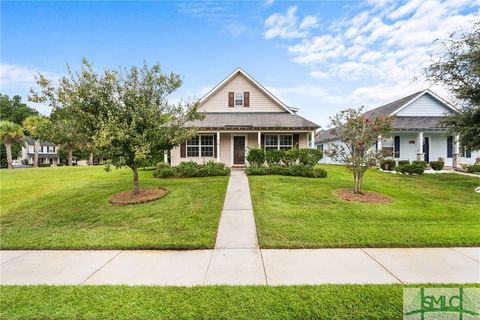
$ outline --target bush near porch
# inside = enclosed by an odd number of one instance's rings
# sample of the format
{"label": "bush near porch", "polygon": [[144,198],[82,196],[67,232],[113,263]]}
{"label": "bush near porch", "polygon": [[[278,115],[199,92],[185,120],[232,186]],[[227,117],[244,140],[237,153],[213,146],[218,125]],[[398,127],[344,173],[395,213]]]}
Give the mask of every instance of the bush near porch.
{"label": "bush near porch", "polygon": [[393,198],[393,203],[381,204],[355,203],[339,199],[335,194],[335,190],[352,187],[352,177],[345,167],[333,165],[322,165],[329,173],[327,178],[321,180],[284,176],[249,176],[250,186],[260,246],[264,248],[311,248],[334,247],[399,247],[476,246],[480,245],[480,195],[473,190],[480,185],[480,179],[456,174],[441,174],[416,176],[404,175],[394,175],[371,169],[367,171],[364,183],[364,190],[377,192]]}
{"label": "bush near porch", "polygon": [[153,176],[157,178],[180,177],[197,177],[220,176],[225,176],[230,174],[230,168],[226,167],[225,164],[212,161],[210,161],[205,164],[199,164],[195,162],[191,161],[184,161],[177,166],[173,166],[173,167],[166,163],[161,162],[157,164],[156,169],[153,173]]}
{"label": "bush near porch", "polygon": [[0,215],[1,249],[188,249],[213,248],[228,181],[227,176],[215,177],[171,179],[160,180],[152,177],[152,170],[139,170],[141,188],[163,187],[170,191],[168,195],[158,201],[132,206],[113,206],[107,201],[111,195],[131,189],[131,169],[115,169],[107,173],[100,167],[53,167],[55,168],[1,170],[1,195],[0,204],[2,209]]}

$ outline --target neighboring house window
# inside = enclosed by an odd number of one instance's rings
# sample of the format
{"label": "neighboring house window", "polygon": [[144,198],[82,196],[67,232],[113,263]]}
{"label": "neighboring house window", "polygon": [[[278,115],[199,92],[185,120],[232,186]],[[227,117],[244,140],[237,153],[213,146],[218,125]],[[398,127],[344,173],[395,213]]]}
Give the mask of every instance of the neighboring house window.
{"label": "neighboring house window", "polygon": [[318,149],[323,152],[324,150],[324,145],[323,144],[319,144],[318,146],[317,144],[317,149]]}
{"label": "neighboring house window", "polygon": [[238,92],[236,93],[235,94],[235,106],[243,106],[244,102],[244,97],[243,92]]}
{"label": "neighboring house window", "polygon": [[462,146],[461,148],[460,146],[460,156],[463,157],[467,158],[471,158],[471,150],[466,148]]}
{"label": "neighboring house window", "polygon": [[293,146],[293,136],[291,135],[286,135],[282,134],[278,135],[266,134],[265,137],[265,149],[266,151],[273,150],[284,150],[291,149]]}
{"label": "neighboring house window", "polygon": [[400,136],[395,136],[394,139],[394,157],[396,158],[400,158]]}
{"label": "neighboring house window", "polygon": [[186,147],[186,152],[187,157],[213,157],[214,153],[214,135],[202,135],[198,136],[190,138],[192,139],[187,140]]}
{"label": "neighboring house window", "polygon": [[447,139],[447,158],[452,158],[453,150],[453,136],[448,136]]}

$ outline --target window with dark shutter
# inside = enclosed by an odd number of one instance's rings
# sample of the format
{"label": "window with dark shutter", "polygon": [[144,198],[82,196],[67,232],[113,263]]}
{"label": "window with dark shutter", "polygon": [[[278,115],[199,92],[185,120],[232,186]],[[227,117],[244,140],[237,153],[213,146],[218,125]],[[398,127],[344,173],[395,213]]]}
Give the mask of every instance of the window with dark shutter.
{"label": "window with dark shutter", "polygon": [[466,149],[466,158],[471,158],[471,150],[470,149]]}
{"label": "window with dark shutter", "polygon": [[213,157],[215,157],[216,159],[217,155],[217,135],[214,135],[213,138]]}
{"label": "window with dark shutter", "polygon": [[394,157],[396,158],[400,158],[400,136],[395,136],[394,139]]}
{"label": "window with dark shutter", "polygon": [[244,92],[244,107],[248,107],[250,106],[249,101],[249,92]]}
{"label": "window with dark shutter", "polygon": [[293,147],[299,147],[299,134],[293,134]]}
{"label": "window with dark shutter", "polygon": [[447,139],[447,158],[452,158],[453,150],[453,136],[448,136]]}
{"label": "window with dark shutter", "polygon": [[229,92],[228,95],[228,107],[234,107],[234,92]]}

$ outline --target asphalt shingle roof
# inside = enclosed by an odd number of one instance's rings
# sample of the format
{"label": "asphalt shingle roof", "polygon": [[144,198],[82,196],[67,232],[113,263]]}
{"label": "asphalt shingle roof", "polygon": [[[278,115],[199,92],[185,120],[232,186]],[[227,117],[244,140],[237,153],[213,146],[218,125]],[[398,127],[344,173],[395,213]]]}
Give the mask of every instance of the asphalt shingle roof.
{"label": "asphalt shingle roof", "polygon": [[285,128],[294,128],[299,129],[303,128],[314,129],[319,128],[318,125],[296,114],[291,114],[286,112],[274,113],[258,113],[250,112],[248,113],[205,113],[205,119],[193,121],[186,123],[185,127],[206,128]]}

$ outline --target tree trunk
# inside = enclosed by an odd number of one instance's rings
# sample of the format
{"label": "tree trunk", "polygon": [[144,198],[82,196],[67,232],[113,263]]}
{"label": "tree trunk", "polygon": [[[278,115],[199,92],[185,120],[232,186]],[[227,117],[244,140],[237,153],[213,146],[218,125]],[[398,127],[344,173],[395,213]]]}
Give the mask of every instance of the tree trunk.
{"label": "tree trunk", "polygon": [[361,187],[363,176],[363,174],[361,173],[359,173],[358,182],[358,189],[357,187],[358,194],[363,194],[362,191]]}
{"label": "tree trunk", "polygon": [[359,193],[357,192],[358,180],[358,176],[356,172],[354,172],[354,192],[355,194]]}
{"label": "tree trunk", "polygon": [[131,168],[133,172],[133,192],[134,194],[138,194],[139,192],[139,186],[138,171],[137,167],[135,165],[131,167]]}
{"label": "tree trunk", "polygon": [[89,165],[92,166],[93,166],[93,153],[91,152],[89,156]]}
{"label": "tree trunk", "polygon": [[71,166],[73,165],[73,147],[69,146],[67,147],[68,149],[68,165]]}
{"label": "tree trunk", "polygon": [[8,169],[13,169],[13,165],[12,164],[13,160],[12,159],[12,155],[11,144],[9,143],[5,143],[6,155],[7,159]]}
{"label": "tree trunk", "polygon": [[40,146],[40,141],[37,139],[35,139],[34,142],[34,156],[33,167],[36,168],[38,167],[38,161]]}

